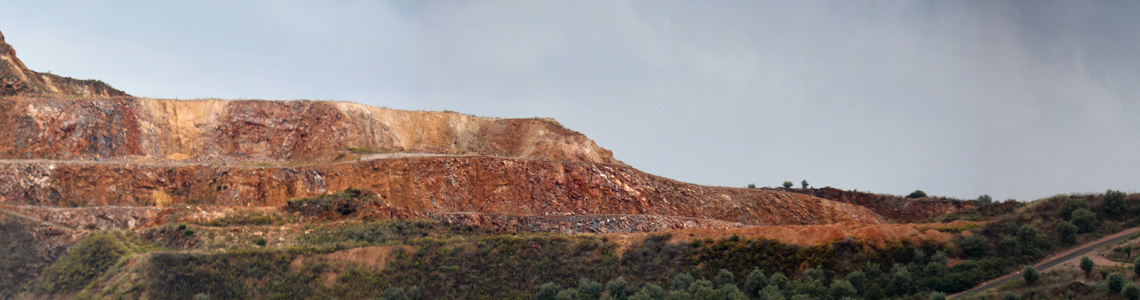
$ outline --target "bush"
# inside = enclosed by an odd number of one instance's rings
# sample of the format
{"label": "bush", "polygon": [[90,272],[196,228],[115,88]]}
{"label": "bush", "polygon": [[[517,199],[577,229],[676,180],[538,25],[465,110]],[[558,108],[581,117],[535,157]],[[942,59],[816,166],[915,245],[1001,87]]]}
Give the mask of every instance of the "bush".
{"label": "bush", "polygon": [[801,183],[803,189],[807,189],[809,187],[809,183],[805,180],[804,179]]}
{"label": "bush", "polygon": [[734,275],[732,272],[725,269],[719,269],[716,279],[718,281],[716,282],[718,286],[732,284],[730,285],[735,285]]}
{"label": "bush", "polygon": [[1080,269],[1086,273],[1086,277],[1089,277],[1094,265],[1093,261],[1088,256],[1084,256],[1081,260],[1079,265]]}
{"label": "bush", "polygon": [[1134,273],[1136,273],[1139,278],[1140,276],[1140,256],[1139,256],[1134,260],[1133,265],[1133,269]]}
{"label": "bush", "polygon": [[992,197],[991,197],[987,194],[985,194],[978,197],[977,201],[983,204],[988,204],[992,203]]}
{"label": "bush", "polygon": [[258,238],[254,240],[254,244],[257,244],[255,245],[263,247],[267,244],[267,240],[264,238],[258,237],[260,238]]}
{"label": "bush", "polygon": [[674,276],[674,280],[670,290],[674,290],[685,291],[690,287],[694,280],[694,277],[688,273],[682,273]]}
{"label": "bush", "polygon": [[1030,265],[1023,268],[1022,274],[1025,280],[1028,285],[1035,285],[1038,280],[1040,279],[1040,275],[1035,267]]}
{"label": "bush", "polygon": [[757,186],[753,183],[751,183],[747,185],[747,188],[751,189],[755,189]]}
{"label": "bush", "polygon": [[554,298],[556,300],[578,300],[579,294],[575,288],[568,288],[561,291],[556,294]]}
{"label": "bush", "polygon": [[913,198],[911,199],[918,198],[924,198],[929,196],[924,192],[921,190],[917,190],[913,192],[906,196],[906,198]]}
{"label": "bush", "polygon": [[1072,213],[1079,209],[1086,209],[1086,210],[1090,208],[1088,202],[1080,199],[1067,199],[1061,206],[1059,212],[1061,217],[1066,218],[1071,220]]}
{"label": "bush", "polygon": [[587,278],[580,278],[577,289],[580,297],[591,299],[598,299],[601,297],[603,290],[603,286],[599,283],[595,281],[591,280]]}
{"label": "bush", "polygon": [[784,296],[780,289],[774,285],[770,285],[762,289],[759,293],[759,299],[764,300],[785,300]]}
{"label": "bush", "polygon": [[1126,210],[1124,199],[1126,195],[1120,191],[1116,191],[1109,189],[1106,193],[1102,201],[1102,206],[1105,211],[1115,216],[1120,214]]}
{"label": "bush", "polygon": [[1087,209],[1082,208],[1073,211],[1071,215],[1071,219],[1072,223],[1078,227],[1082,233],[1092,232],[1093,226],[1096,216],[1094,213]]}
{"label": "bush", "polygon": [[976,234],[972,236],[964,239],[961,243],[962,250],[970,257],[975,258],[980,258],[984,256],[988,252],[989,244],[988,240],[980,234]]}
{"label": "bush", "polygon": [[1124,276],[1120,273],[1113,273],[1107,277],[1108,284],[1107,285],[1109,289],[1112,293],[1120,293],[1123,287],[1124,283]]}
{"label": "bush", "polygon": [[70,250],[56,262],[44,270],[40,277],[38,286],[40,291],[50,293],[63,293],[71,291],[77,291],[83,288],[118,261],[121,256],[130,251],[115,239],[113,235],[106,233],[96,233],[88,236]]}
{"label": "bush", "polygon": [[629,284],[624,278],[619,277],[609,281],[606,285],[606,289],[611,297],[615,299],[620,300],[626,299],[628,290]]}
{"label": "bush", "polygon": [[[748,295],[757,295],[758,292],[768,285],[768,279],[759,268],[755,268],[746,278],[743,292],[744,292]],[[1140,258],[1137,259],[1140,261]]]}
{"label": "bush", "polygon": [[1017,295],[1011,292],[1005,292],[1003,295],[1002,299],[1005,300],[1020,300],[1020,297]]}
{"label": "bush", "polygon": [[1062,243],[1067,245],[1075,243],[1079,229],[1078,227],[1067,221],[1062,221],[1057,224],[1055,229],[1057,232]]}
{"label": "bush", "polygon": [[1136,300],[1140,299],[1140,287],[1135,283],[1129,282],[1123,287],[1122,291],[1122,295],[1127,299],[1132,300]]}
{"label": "bush", "polygon": [[783,187],[786,188],[791,188],[794,184],[790,181],[784,181],[783,183]]}
{"label": "bush", "polygon": [[945,293],[939,292],[933,292],[928,298],[928,300],[945,300],[947,295]]}
{"label": "bush", "polygon": [[561,286],[555,283],[551,282],[547,282],[547,283],[540,285],[538,293],[536,295],[536,299],[543,300],[553,300],[558,293],[558,292],[562,290]]}

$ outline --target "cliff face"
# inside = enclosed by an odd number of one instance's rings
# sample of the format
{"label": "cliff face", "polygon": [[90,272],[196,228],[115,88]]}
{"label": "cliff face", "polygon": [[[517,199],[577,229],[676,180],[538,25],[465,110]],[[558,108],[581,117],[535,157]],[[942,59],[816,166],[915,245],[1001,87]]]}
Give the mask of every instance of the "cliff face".
{"label": "cliff face", "polygon": [[500,119],[480,118],[454,113],[394,110],[341,102],[305,101],[229,101],[213,100],[187,101],[147,99],[128,97],[67,99],[36,97],[7,97],[0,101],[0,126],[10,129],[0,132],[0,156],[7,158],[87,159],[138,156],[179,160],[191,158],[195,161],[310,161],[326,162],[350,154],[399,152],[482,155],[533,159],[620,164],[608,150],[600,147],[580,133],[566,129],[549,119]]}
{"label": "cliff face", "polygon": [[109,163],[33,163],[13,162],[0,164],[0,203],[64,207],[111,205],[140,206],[167,206],[182,204],[237,206],[280,206],[290,199],[324,194],[351,188],[373,191],[391,207],[415,211],[443,213],[475,212],[514,215],[656,215],[712,219],[756,225],[848,223],[853,224],[871,224],[883,222],[876,214],[864,208],[799,194],[762,190],[699,186],[649,175],[627,166],[603,164],[507,159],[496,157],[443,156],[371,160],[327,165],[262,167],[248,166],[187,165],[173,166]]}
{"label": "cliff face", "polygon": [[0,32],[0,96],[5,96],[21,94],[36,94],[69,97],[95,97],[128,96],[123,92],[115,89],[100,81],[94,80],[81,80],[49,74],[36,72],[29,69],[16,57],[16,53],[13,47],[5,42],[3,35]]}

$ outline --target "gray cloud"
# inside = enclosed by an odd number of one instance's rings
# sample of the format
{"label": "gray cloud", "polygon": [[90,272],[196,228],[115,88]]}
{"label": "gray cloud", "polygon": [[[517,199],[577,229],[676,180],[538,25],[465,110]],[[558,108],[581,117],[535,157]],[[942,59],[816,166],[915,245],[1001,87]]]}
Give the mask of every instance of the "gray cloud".
{"label": "gray cloud", "polygon": [[138,96],[191,98],[338,99],[403,109],[452,110],[499,117],[551,116],[593,138],[629,164],[655,174],[696,183],[737,186],[806,179],[815,185],[901,194],[920,188],[932,194],[971,198],[986,192],[998,198],[1028,199],[1069,192],[1100,192],[1109,188],[1135,191],[1140,178],[1140,129],[1137,117],[1140,24],[1130,16],[1134,3],[1056,2],[716,2],[610,1],[532,2],[236,2],[154,3],[150,2],[68,3],[10,1],[0,13],[0,27],[30,68],[76,77],[99,78]]}

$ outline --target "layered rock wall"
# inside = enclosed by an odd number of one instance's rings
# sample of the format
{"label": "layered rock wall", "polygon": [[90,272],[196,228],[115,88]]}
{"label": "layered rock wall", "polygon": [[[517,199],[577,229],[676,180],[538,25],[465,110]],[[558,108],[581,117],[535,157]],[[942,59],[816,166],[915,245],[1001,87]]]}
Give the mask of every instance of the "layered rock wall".
{"label": "layered rock wall", "polygon": [[147,99],[128,97],[86,98],[0,97],[0,126],[9,130],[0,131],[0,154],[3,158],[84,160],[139,156],[163,159],[202,161],[308,161],[327,162],[349,154],[396,152],[485,155],[546,160],[619,163],[609,151],[600,147],[580,133],[566,129],[549,119],[495,119],[474,117],[455,113],[395,110],[342,102],[310,101],[232,101],[210,100],[190,101]]}
{"label": "layered rock wall", "polygon": [[516,215],[549,215],[642,214],[713,219],[755,225],[851,223],[879,223],[883,220],[865,208],[799,194],[765,190],[700,186],[649,175],[624,165],[526,160],[479,156],[443,156],[372,160],[316,166],[276,166],[272,167],[197,165],[170,166],[112,163],[9,162],[0,164],[0,202],[17,205],[72,206],[122,205],[135,206],[167,206],[179,204],[238,206],[278,206],[293,198],[319,195],[351,188],[370,190],[394,207],[426,212],[477,212]]}

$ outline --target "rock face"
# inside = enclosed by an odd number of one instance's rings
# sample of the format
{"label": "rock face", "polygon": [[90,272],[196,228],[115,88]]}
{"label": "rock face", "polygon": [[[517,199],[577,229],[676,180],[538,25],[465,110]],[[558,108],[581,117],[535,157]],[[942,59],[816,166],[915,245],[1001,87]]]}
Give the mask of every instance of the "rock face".
{"label": "rock face", "polygon": [[279,206],[293,198],[314,196],[351,188],[373,191],[394,207],[426,212],[474,212],[517,215],[656,215],[712,219],[754,225],[855,223],[881,223],[881,218],[865,208],[799,194],[764,190],[699,186],[650,175],[624,165],[513,159],[482,156],[437,156],[371,160],[312,166],[277,166],[155,165],[124,163],[11,162],[0,164],[0,203],[65,207],[112,205],[139,206],[168,206],[176,204],[239,206]]}
{"label": "rock face", "polygon": [[547,160],[620,164],[610,152],[579,133],[562,127],[551,119],[497,119],[473,117],[456,113],[393,110],[343,102],[307,101],[224,101],[216,100],[186,101],[147,99],[128,97],[84,98],[6,97],[0,103],[0,126],[9,130],[0,131],[0,156],[7,158],[88,159],[133,156],[199,161],[329,161],[346,155],[397,152],[482,155]]}
{"label": "rock face", "polygon": [[124,92],[115,89],[100,81],[94,80],[80,80],[51,74],[35,72],[29,69],[16,57],[16,53],[13,47],[5,42],[2,32],[0,35],[0,96],[7,96],[21,94],[35,94],[68,97],[94,97],[127,96]]}
{"label": "rock face", "polygon": [[353,189],[369,190],[382,200],[381,211],[393,218],[426,218],[523,230],[570,232],[623,232],[677,228],[726,228],[757,225],[814,224],[877,224],[883,218],[862,207],[789,192],[701,186],[649,175],[623,164],[588,138],[549,119],[500,119],[476,117],[450,112],[403,111],[343,102],[315,101],[233,101],[211,100],[182,101],[131,97],[100,82],[75,80],[28,70],[0,36],[0,129],[0,204],[22,207],[24,213],[79,229],[133,228],[149,222],[162,222],[159,208],[175,205],[202,205],[235,207],[280,206],[290,199]]}

